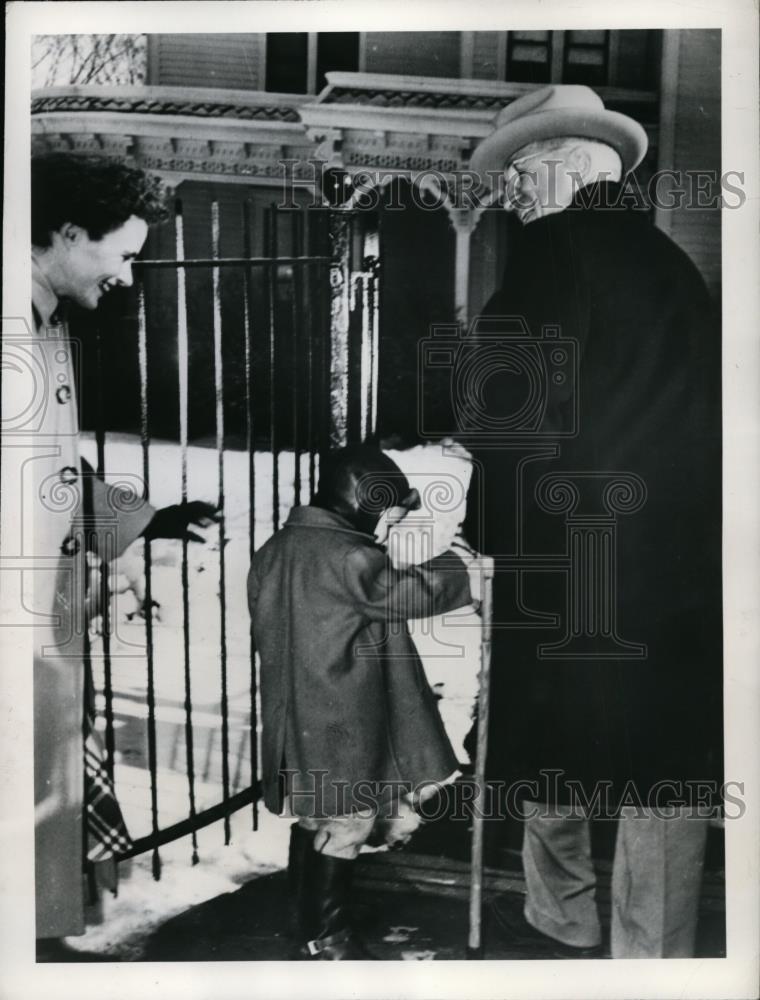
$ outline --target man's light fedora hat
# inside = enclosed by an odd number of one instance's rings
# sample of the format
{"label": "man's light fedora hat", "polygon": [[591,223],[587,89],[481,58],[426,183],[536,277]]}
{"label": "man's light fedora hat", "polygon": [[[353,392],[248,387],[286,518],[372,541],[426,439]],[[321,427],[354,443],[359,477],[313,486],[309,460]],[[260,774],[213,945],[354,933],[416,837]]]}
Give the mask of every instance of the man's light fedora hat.
{"label": "man's light fedora hat", "polygon": [[529,143],[566,136],[581,137],[606,143],[616,150],[621,158],[624,174],[634,169],[644,157],[648,144],[646,133],[639,123],[625,115],[605,108],[602,100],[591,88],[581,85],[551,85],[523,95],[502,109],[497,118],[494,131],[477,146],[473,153],[470,164],[471,168],[485,176],[487,172],[504,170],[511,156]]}

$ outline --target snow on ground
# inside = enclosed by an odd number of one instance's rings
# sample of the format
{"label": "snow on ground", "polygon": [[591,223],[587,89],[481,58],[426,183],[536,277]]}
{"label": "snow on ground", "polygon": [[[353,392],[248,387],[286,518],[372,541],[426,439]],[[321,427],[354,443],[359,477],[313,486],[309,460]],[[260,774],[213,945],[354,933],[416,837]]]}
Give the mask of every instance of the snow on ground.
{"label": "snow on ground", "polygon": [[[128,952],[137,958],[145,934],[169,917],[201,901],[230,890],[249,878],[286,864],[288,822],[260,811],[260,829],[252,833],[250,806],[232,816],[233,844],[225,848],[221,823],[198,832],[200,863],[191,867],[189,838],[161,848],[162,876],[160,883],[152,881],[150,854],[133,859],[116,899],[104,899],[104,922],[69,943],[85,950]],[[163,828],[188,816],[189,792],[185,722],[181,543],[161,540],[152,544],[153,598],[161,604],[154,625],[154,684],[156,696],[157,777],[159,826]],[[198,811],[220,802],[222,781],[220,627],[219,528],[203,531],[206,543],[188,545],[188,592],[195,798]],[[249,564],[248,455],[228,450],[224,455],[226,536],[225,569],[230,792],[246,788],[251,784],[251,680],[246,580]],[[112,610],[111,664],[114,699],[117,790],[132,837],[142,837],[151,831],[150,784],[147,760],[147,670],[144,620],[128,617],[137,607],[132,591],[116,593]],[[421,494],[423,508],[411,514],[389,543],[389,552],[398,562],[421,562],[446,549],[463,517],[471,466],[466,455],[431,445],[390,453]],[[440,696],[441,714],[456,752],[466,760],[461,743],[470,727],[477,686],[479,620],[468,608],[439,618],[409,623],[430,682]],[[158,507],[180,501],[181,457],[177,444],[157,441],[150,446],[150,499]],[[255,453],[255,543],[258,548],[273,531],[273,462],[269,453]],[[190,446],[187,455],[188,498],[217,500],[218,456],[214,449]],[[114,434],[106,439],[106,480],[139,480],[143,462],[138,439]],[[294,455],[279,455],[279,519],[282,524],[293,502]],[[142,576],[142,542],[135,543],[117,563],[121,588]],[[101,640],[93,637],[95,684],[102,688]],[[301,470],[304,501],[308,500],[308,456],[303,456]],[[82,452],[94,465],[95,441],[85,435]]]}
{"label": "snow on ground", "polygon": [[124,961],[140,960],[147,938],[167,920],[205,901],[235,890],[252,878],[282,869],[286,866],[290,820],[273,816],[262,808],[259,813],[259,830],[251,830],[251,808],[246,808],[231,816],[232,837],[230,845],[224,846],[222,823],[217,823],[198,832],[199,863],[192,866],[190,839],[185,838],[161,848],[161,881],[153,880],[151,854],[144,854],[120,866],[120,878],[117,897],[105,891],[101,900],[100,922],[89,924],[84,935],[65,939],[74,950],[117,956]]}

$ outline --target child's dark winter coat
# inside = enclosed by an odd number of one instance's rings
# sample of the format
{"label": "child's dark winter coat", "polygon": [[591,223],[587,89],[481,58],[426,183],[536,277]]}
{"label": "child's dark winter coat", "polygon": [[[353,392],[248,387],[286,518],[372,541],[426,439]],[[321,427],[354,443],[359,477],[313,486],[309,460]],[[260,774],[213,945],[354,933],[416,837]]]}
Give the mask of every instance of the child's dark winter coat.
{"label": "child's dark winter coat", "polygon": [[406,619],[426,617],[465,606],[471,601],[467,571],[458,556],[449,552],[423,565],[397,570],[371,536],[356,531],[346,519],[330,511],[311,506],[294,508],[285,526],[254,555],[248,586],[255,642],[261,658],[263,774],[265,803],[271,811],[280,812],[283,804],[282,769],[290,772],[291,808],[295,815],[313,815],[315,808],[327,815],[343,815],[355,808],[367,808],[370,783],[407,782],[411,787],[448,778],[458,763],[443,727],[436,703],[406,625]]}

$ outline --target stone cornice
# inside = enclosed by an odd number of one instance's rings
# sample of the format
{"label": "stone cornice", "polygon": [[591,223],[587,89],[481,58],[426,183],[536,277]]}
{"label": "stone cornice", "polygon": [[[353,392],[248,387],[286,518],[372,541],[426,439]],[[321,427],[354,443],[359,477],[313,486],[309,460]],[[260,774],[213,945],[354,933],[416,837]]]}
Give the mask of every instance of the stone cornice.
{"label": "stone cornice", "polygon": [[[360,73],[334,71],[327,74],[328,85],[316,98],[315,104],[349,103],[382,107],[394,106],[423,107],[440,110],[454,109],[467,110],[499,110],[510,101],[543,85],[502,81]],[[657,94],[653,92],[614,87],[596,87],[595,90],[608,106],[632,104],[650,105],[656,114]]]}
{"label": "stone cornice", "polygon": [[303,161],[303,170],[296,170],[296,178],[312,179],[314,173],[305,162],[315,154],[299,116],[299,107],[312,101],[313,97],[210,88],[78,86],[46,89],[32,94],[32,131],[36,144],[44,148],[115,155],[165,175],[173,184],[189,177],[245,183],[282,184],[281,159]]}
{"label": "stone cornice", "polygon": [[[530,84],[357,73],[332,72],[327,74],[328,84],[314,102],[300,108],[300,116],[322,157],[352,173],[363,171],[390,171],[404,174],[434,171],[447,175],[467,167],[471,152],[478,143],[492,131],[495,119],[502,107],[537,87]],[[617,110],[636,109],[635,117],[650,125],[650,142],[658,111],[657,96],[648,92],[602,88],[598,91],[608,106]]]}
{"label": "stone cornice", "polygon": [[58,113],[87,112],[232,119],[236,120],[275,121],[299,123],[298,108],[315,99],[307,95],[278,94],[254,91],[152,86],[117,87],[88,85],[48,88],[32,93],[32,115]]}
{"label": "stone cornice", "polygon": [[[322,160],[353,173],[368,172],[416,177],[429,170],[448,175],[467,167],[472,148],[491,131],[499,109],[535,86],[517,83],[336,72],[327,74],[328,84],[317,97],[210,88],[71,86],[35,91],[32,96],[32,130],[36,143],[46,148],[105,153],[124,157],[148,169],[164,173],[175,183],[186,177],[275,184],[283,179],[282,159],[295,160],[294,181],[310,184],[315,176],[309,160]],[[646,125],[652,139],[657,119],[657,95],[641,92],[599,88],[607,106],[630,111]]]}

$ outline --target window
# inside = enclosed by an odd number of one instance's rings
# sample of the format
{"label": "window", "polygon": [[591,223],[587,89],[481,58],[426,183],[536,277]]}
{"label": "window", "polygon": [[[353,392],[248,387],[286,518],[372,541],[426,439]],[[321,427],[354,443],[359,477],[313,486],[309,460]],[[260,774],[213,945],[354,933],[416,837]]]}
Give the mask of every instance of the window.
{"label": "window", "polygon": [[352,32],[302,33],[269,33],[266,37],[266,90],[271,92],[309,94],[320,92],[326,84],[326,74],[333,70],[354,71],[358,69],[359,59],[359,33]]}
{"label": "window", "polygon": [[290,93],[306,93],[308,82],[307,66],[308,56],[308,33],[269,33],[266,42],[266,90],[271,92]]}
{"label": "window", "polygon": [[536,83],[549,82],[551,77],[552,31],[510,31],[507,38],[507,66],[506,79],[510,81]]}
{"label": "window", "polygon": [[596,30],[582,31],[568,30],[564,31],[512,31],[507,33],[505,79],[513,82],[583,84],[590,86],[609,86],[654,91],[658,90],[659,59],[661,32],[656,30]]}
{"label": "window", "polygon": [[321,91],[327,83],[326,78],[326,73],[332,71],[357,71],[359,63],[359,32],[330,32],[317,34],[316,79],[316,92]]}
{"label": "window", "polygon": [[608,82],[608,61],[610,32],[606,31],[565,31],[562,82],[568,84],[580,83],[588,85],[603,85]]}

